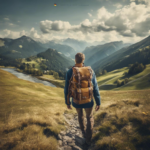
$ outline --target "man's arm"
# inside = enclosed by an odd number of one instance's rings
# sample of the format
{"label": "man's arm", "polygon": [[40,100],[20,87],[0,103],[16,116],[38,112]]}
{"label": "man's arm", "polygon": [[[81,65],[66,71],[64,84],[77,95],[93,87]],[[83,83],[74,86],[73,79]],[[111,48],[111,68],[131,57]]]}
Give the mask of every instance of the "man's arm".
{"label": "man's arm", "polygon": [[66,105],[71,105],[70,104],[70,97],[69,100],[69,104],[67,102],[68,89],[69,85],[70,75],[69,77],[69,72],[67,72],[66,75],[65,84],[64,93],[65,97],[65,101]]}
{"label": "man's arm", "polygon": [[95,99],[97,106],[101,105],[101,100],[98,86],[95,73],[93,73],[92,81],[93,85],[93,95]]}

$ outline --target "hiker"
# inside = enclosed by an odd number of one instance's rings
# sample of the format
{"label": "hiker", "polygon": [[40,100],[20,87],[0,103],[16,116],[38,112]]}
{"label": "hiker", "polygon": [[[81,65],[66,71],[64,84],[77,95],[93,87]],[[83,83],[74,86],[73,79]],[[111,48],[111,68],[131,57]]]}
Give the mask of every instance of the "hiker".
{"label": "hiker", "polygon": [[[94,72],[91,68],[90,66],[84,66],[85,55],[82,53],[77,53],[75,56],[75,66],[74,66],[70,69],[67,71],[66,76],[64,92],[65,96],[65,103],[67,104],[67,108],[70,109],[72,109],[70,99],[71,96],[72,98],[72,106],[75,107],[78,115],[78,119],[81,131],[82,131],[82,134],[85,139],[85,144],[89,145],[91,144],[92,132],[94,123],[93,112],[92,113],[94,103],[93,100],[93,95],[96,102],[96,106],[95,110],[98,111],[100,107],[101,102],[100,100],[100,96],[99,89],[97,83],[96,77]],[[85,125],[83,113],[83,108],[85,109],[87,121],[87,125]]]}

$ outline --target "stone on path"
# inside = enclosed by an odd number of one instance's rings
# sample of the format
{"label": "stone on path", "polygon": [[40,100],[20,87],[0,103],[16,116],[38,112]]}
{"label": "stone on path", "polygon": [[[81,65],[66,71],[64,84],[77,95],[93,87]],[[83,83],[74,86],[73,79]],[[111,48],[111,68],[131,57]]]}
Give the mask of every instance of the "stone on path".
{"label": "stone on path", "polygon": [[76,142],[80,144],[80,145],[84,145],[85,141],[85,139],[78,136],[75,137]]}
{"label": "stone on path", "polygon": [[68,137],[70,136],[65,136],[64,135],[63,140],[68,142],[72,142],[72,138]]}
{"label": "stone on path", "polygon": [[60,133],[61,135],[65,135],[67,133],[65,131],[61,131]]}
{"label": "stone on path", "polygon": [[[78,116],[76,116],[69,114],[64,114],[65,121],[66,121],[68,125],[65,125],[66,129],[66,131],[61,131],[59,135],[58,133],[58,137],[59,141],[58,139],[59,146],[58,150],[83,150],[83,149],[82,145],[83,146],[85,142],[85,140],[86,139],[82,138],[82,133],[79,127],[78,118]],[[72,118],[73,119],[68,119],[68,118]]]}
{"label": "stone on path", "polygon": [[72,150],[72,147],[70,146],[64,146],[64,148],[63,146],[64,150]]}

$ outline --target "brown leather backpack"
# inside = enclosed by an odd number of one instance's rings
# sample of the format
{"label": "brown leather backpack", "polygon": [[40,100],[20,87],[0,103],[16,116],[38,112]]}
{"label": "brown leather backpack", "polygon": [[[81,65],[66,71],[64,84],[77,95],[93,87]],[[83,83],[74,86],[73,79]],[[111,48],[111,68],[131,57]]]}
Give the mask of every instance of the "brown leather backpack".
{"label": "brown leather backpack", "polygon": [[68,92],[67,99],[67,104],[70,104],[70,97],[73,97],[73,102],[77,104],[84,104],[90,102],[93,97],[93,89],[92,80],[91,82],[93,72],[90,66],[84,66],[80,67],[77,65],[75,65],[72,69],[73,71],[72,76],[69,82]]}

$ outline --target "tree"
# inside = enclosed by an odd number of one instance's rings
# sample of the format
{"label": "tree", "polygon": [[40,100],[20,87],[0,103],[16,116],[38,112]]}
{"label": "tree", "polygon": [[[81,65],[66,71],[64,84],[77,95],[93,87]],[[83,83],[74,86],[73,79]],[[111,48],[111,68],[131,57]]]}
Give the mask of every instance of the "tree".
{"label": "tree", "polygon": [[107,70],[103,70],[102,73],[103,75],[107,73]]}
{"label": "tree", "polygon": [[59,74],[56,72],[54,72],[53,75],[55,79],[59,79]]}
{"label": "tree", "polygon": [[26,58],[27,61],[31,61],[33,59],[29,58]]}
{"label": "tree", "polygon": [[26,63],[28,64],[26,64],[28,69],[30,68],[30,64]]}
{"label": "tree", "polygon": [[32,64],[32,68],[35,68],[35,64]]}
{"label": "tree", "polygon": [[43,70],[47,70],[47,66],[45,64],[41,64],[40,66],[42,69]]}

